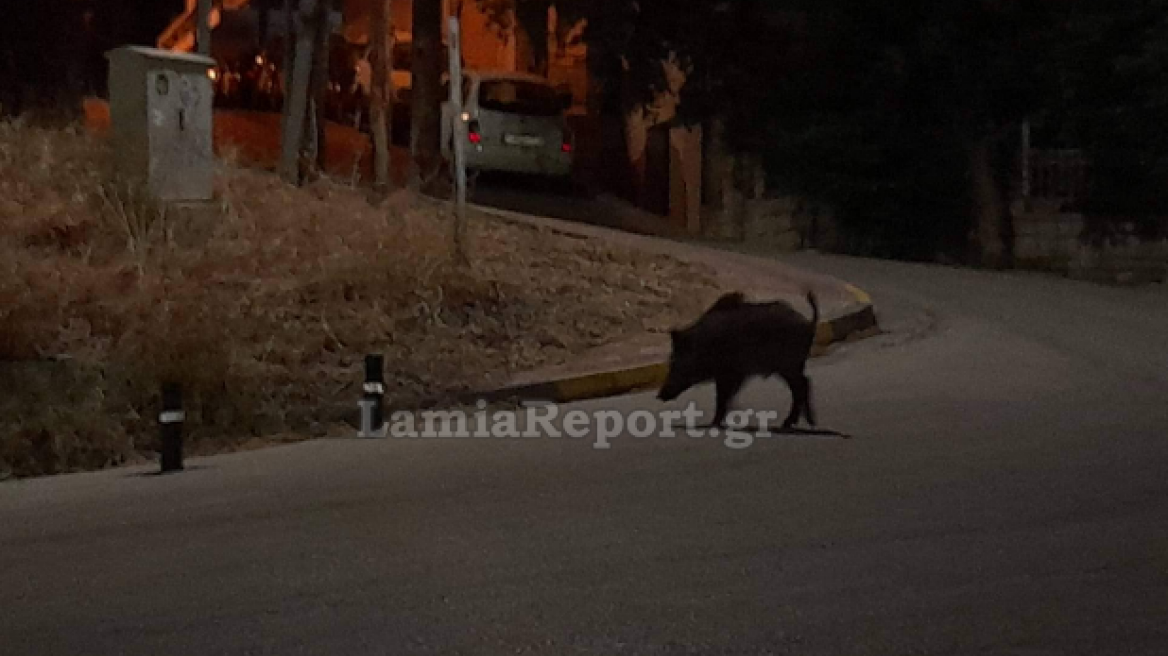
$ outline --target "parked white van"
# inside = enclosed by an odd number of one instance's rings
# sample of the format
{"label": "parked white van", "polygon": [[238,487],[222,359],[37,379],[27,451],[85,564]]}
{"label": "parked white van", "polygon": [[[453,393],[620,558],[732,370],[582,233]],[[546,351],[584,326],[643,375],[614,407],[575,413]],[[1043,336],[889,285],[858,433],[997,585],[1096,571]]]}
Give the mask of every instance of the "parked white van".
{"label": "parked white van", "polygon": [[[468,169],[502,171],[565,178],[571,174],[575,146],[564,115],[571,103],[571,95],[561,94],[546,79],[532,75],[508,72],[466,71],[463,80],[463,111],[458,118],[467,124],[466,160]],[[444,155],[452,157],[452,135],[451,106],[447,101],[443,106],[443,126],[442,143]]]}

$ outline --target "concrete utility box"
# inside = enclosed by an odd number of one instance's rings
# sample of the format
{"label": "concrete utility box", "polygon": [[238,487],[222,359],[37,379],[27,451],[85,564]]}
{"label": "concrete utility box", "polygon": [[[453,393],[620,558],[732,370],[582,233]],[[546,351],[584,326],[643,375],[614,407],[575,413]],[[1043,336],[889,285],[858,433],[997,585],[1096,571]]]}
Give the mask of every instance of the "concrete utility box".
{"label": "concrete utility box", "polygon": [[145,182],[151,194],[160,201],[203,201],[212,199],[214,165],[212,119],[213,91],[209,71],[216,65],[213,59],[199,55],[175,53],[148,47],[126,46],[105,53],[110,63],[109,84],[111,124],[117,172],[125,177]]}

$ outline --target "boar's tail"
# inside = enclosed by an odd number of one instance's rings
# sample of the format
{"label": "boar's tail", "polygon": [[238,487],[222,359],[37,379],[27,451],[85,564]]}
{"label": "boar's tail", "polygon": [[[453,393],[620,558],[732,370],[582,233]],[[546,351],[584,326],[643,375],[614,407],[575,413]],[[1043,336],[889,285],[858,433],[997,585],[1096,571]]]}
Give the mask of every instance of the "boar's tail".
{"label": "boar's tail", "polygon": [[806,297],[808,302],[812,309],[813,314],[811,321],[813,325],[818,324],[820,315],[817,297],[813,290],[808,290]]}

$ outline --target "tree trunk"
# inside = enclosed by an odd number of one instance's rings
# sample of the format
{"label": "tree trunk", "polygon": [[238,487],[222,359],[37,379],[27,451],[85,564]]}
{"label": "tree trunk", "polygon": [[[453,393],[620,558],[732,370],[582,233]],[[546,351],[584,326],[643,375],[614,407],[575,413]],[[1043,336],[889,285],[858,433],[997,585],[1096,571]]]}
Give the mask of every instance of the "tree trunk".
{"label": "tree trunk", "polygon": [[525,64],[528,72],[547,77],[549,53],[548,48],[549,27],[548,16],[551,5],[547,0],[528,0],[516,4],[515,10],[516,18],[524,38]]}
{"label": "tree trunk", "polygon": [[84,86],[81,57],[84,53],[77,47],[83,38],[82,12],[76,8],[62,9],[53,3],[31,3],[25,7],[20,20],[11,19],[0,26],[0,95],[0,115],[26,114],[35,121],[51,125],[63,125],[82,119]]}
{"label": "tree trunk", "polygon": [[409,184],[411,188],[426,191],[436,191],[436,179],[442,165],[440,148],[442,88],[441,77],[443,72],[442,49],[442,26],[443,16],[441,0],[415,0],[413,8],[413,39],[411,131],[410,139],[411,161]]}
{"label": "tree trunk", "polygon": [[270,8],[266,2],[256,6],[257,18],[257,36],[261,49],[266,50],[269,44],[270,38],[270,16],[269,14]]}
{"label": "tree trunk", "polygon": [[206,56],[211,56],[212,52],[210,17],[212,8],[212,0],[198,0],[196,4],[196,46],[198,54]]}
{"label": "tree trunk", "polygon": [[314,144],[315,166],[319,172],[324,173],[327,169],[326,128],[327,114],[326,109],[329,81],[330,35],[330,12],[329,3],[323,1],[318,3],[315,23],[316,37],[313,54],[313,69],[311,75],[311,95],[314,120],[312,122],[315,129],[312,138]]}
{"label": "tree trunk", "polygon": [[1002,268],[1010,265],[1010,257],[1006,236],[1009,220],[1008,198],[1003,189],[995,164],[994,136],[986,134],[969,147],[969,167],[974,216],[974,233],[975,251],[982,265],[991,268]]}
{"label": "tree trunk", "polygon": [[392,114],[392,79],[390,73],[391,60],[390,55],[392,46],[389,37],[393,28],[390,0],[374,0],[370,29],[372,88],[370,103],[370,124],[373,142],[374,164],[374,193],[379,198],[383,198],[388,192],[390,184],[389,121]]}
{"label": "tree trunk", "polygon": [[283,13],[281,18],[283,25],[283,62],[282,89],[283,93],[281,127],[281,134],[286,134],[288,130],[291,104],[290,102],[295,54],[295,28],[294,13],[297,9],[295,0],[283,0]]}
{"label": "tree trunk", "polygon": [[299,185],[301,181],[300,164],[305,126],[309,104],[309,88],[313,59],[312,55],[316,39],[314,26],[318,0],[300,0],[295,23],[296,42],[292,64],[291,84],[286,97],[286,103],[288,107],[287,119],[282,137],[282,150],[280,170],[281,177],[288,183]]}

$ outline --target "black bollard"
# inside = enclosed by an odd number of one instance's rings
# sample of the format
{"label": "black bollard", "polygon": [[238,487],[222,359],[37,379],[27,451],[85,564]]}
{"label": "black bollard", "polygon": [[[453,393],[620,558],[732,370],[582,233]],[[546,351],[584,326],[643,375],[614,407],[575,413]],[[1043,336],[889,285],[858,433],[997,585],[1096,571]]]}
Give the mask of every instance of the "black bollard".
{"label": "black bollard", "polygon": [[383,407],[385,387],[384,382],[384,357],[380,354],[370,354],[365,357],[365,381],[363,387],[363,396],[360,405],[362,409],[361,426],[361,437],[373,437],[378,436],[384,424]]}
{"label": "black bollard", "polygon": [[161,469],[163,473],[183,470],[183,453],[182,434],[185,414],[182,408],[182,398],[181,387],[176,384],[163,384],[162,389],[162,407],[159,417],[161,444],[160,452],[161,458]]}

